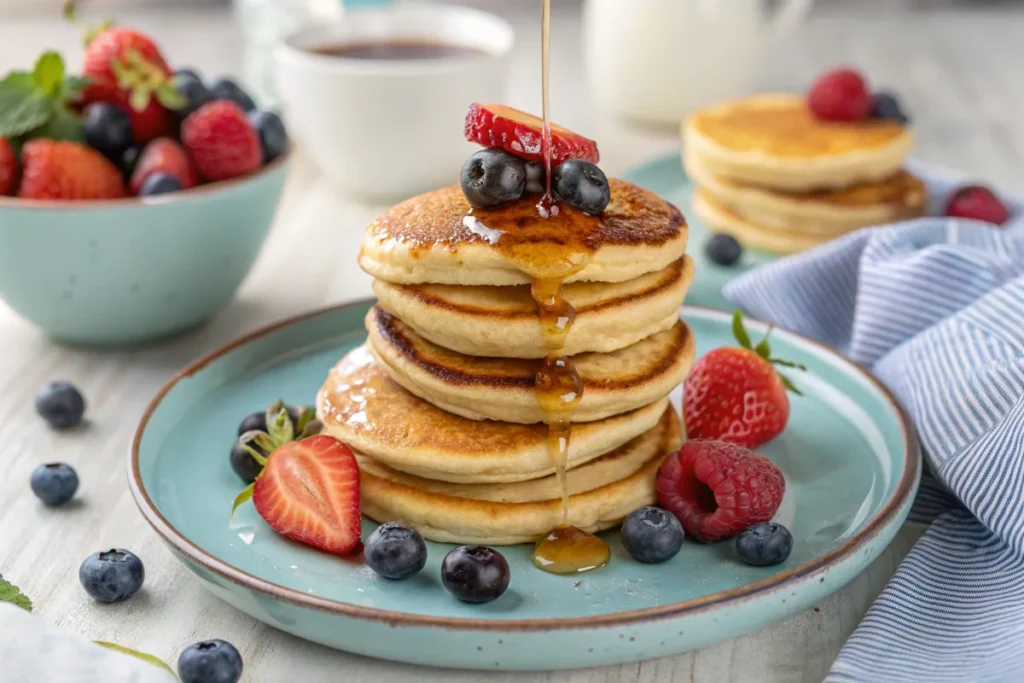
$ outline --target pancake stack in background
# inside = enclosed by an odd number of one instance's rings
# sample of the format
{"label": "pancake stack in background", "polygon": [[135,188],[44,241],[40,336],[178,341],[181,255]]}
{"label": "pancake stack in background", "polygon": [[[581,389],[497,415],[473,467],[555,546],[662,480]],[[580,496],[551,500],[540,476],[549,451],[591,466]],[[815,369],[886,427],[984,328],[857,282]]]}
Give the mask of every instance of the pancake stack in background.
{"label": "pancake stack in background", "polygon": [[589,532],[612,528],[634,509],[656,502],[655,477],[662,458],[680,445],[680,423],[667,395],[682,382],[694,361],[695,343],[678,310],[694,275],[692,261],[684,255],[688,229],[678,209],[633,184],[611,180],[611,202],[601,215],[590,216],[566,204],[550,219],[538,216],[536,194],[494,209],[471,209],[458,186],[442,189],[399,203],[367,227],[359,265],[374,277],[378,303],[366,317],[368,341],[334,366],[318,397],[318,413],[326,432],[352,446],[360,463],[363,513],[378,522],[399,521],[435,541],[500,545],[535,541],[563,522],[562,490],[548,448],[547,416],[538,399],[534,376],[550,349],[531,291],[531,280],[553,263],[572,262],[561,294],[577,311],[561,352],[569,356],[582,381],[583,395],[575,410],[567,463],[568,523]]}
{"label": "pancake stack in background", "polygon": [[714,231],[733,235],[743,246],[778,253],[805,250],[865,226],[879,225],[924,215],[926,186],[902,167],[912,147],[912,136],[906,124],[897,119],[866,118],[860,121],[827,121],[813,116],[804,97],[785,95],[762,95],[697,112],[683,123],[684,168],[697,186],[692,208],[695,215]]}

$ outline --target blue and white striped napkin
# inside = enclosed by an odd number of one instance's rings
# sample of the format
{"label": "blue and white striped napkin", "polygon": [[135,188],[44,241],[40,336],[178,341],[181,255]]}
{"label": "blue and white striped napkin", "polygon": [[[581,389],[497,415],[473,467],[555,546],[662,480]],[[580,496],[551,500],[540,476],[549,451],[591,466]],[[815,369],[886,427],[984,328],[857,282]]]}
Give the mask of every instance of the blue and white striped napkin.
{"label": "blue and white striped napkin", "polygon": [[[813,250],[768,264],[729,283],[723,293],[753,316],[825,341],[871,370],[899,396],[917,427],[932,479],[924,481],[912,516],[931,524],[841,651],[826,681],[832,683],[1024,682],[1024,198],[1002,197],[1011,203],[1015,218],[1001,228],[969,220],[929,218],[862,230]],[[936,208],[959,182],[918,166],[914,169],[928,181]]]}

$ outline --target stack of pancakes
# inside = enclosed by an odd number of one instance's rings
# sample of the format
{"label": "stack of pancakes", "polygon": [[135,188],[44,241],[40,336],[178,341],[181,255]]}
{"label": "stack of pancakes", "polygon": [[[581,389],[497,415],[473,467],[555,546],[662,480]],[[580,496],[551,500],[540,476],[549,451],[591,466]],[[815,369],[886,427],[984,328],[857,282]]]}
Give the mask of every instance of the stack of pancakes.
{"label": "stack of pancakes", "polygon": [[611,203],[600,216],[589,216],[567,205],[551,218],[539,217],[534,196],[496,209],[471,209],[457,186],[431,192],[398,204],[367,227],[359,263],[373,277],[378,303],[367,315],[368,342],[343,358],[330,372],[316,403],[325,431],[353,447],[360,464],[363,513],[378,522],[400,521],[435,541],[500,545],[535,541],[562,522],[562,488],[548,450],[548,428],[535,389],[535,376],[550,347],[531,293],[531,282],[555,266],[572,264],[561,293],[577,312],[560,353],[568,356],[582,379],[583,393],[575,411],[567,458],[568,522],[590,533],[617,525],[631,510],[656,501],[654,481],[660,460],[680,443],[680,424],[667,395],[684,380],[696,349],[689,329],[679,318],[679,307],[693,278],[693,263],[684,254],[688,232],[681,212],[655,195],[629,183],[613,180]]}
{"label": "stack of pancakes", "polygon": [[789,253],[813,247],[861,227],[883,224],[923,215],[927,191],[920,180],[902,168],[913,142],[909,129],[898,121],[874,119],[856,122],[832,122],[815,119],[802,97],[783,95],[762,95],[697,112],[684,123],[684,167],[698,188],[693,201],[693,212],[714,231],[730,234],[746,246],[776,253]]}

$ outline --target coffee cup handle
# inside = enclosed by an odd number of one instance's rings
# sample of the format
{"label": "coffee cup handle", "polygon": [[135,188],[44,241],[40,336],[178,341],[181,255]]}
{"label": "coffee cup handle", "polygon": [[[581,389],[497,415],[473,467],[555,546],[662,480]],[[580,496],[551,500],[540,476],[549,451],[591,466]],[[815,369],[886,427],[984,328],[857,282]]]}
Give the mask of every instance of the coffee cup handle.
{"label": "coffee cup handle", "polygon": [[767,38],[769,43],[775,43],[786,37],[802,23],[813,6],[815,0],[781,0],[768,26]]}

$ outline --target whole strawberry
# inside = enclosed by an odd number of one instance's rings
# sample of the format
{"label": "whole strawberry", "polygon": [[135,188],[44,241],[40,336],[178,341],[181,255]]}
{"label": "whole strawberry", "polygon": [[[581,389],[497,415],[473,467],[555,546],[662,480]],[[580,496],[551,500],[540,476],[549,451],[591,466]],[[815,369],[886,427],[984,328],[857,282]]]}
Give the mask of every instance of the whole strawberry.
{"label": "whole strawberry", "polygon": [[712,350],[696,362],[684,384],[683,413],[688,439],[719,439],[752,448],[770,441],[783,431],[789,416],[787,389],[800,393],[788,380],[775,371],[775,364],[805,369],[798,365],[772,357],[767,335],[754,348],[744,327],[741,313],[737,309],[733,319],[733,332],[741,348],[723,347]]}
{"label": "whole strawberry", "polygon": [[953,217],[968,218],[985,221],[997,225],[1001,225],[1009,219],[1010,215],[1008,208],[989,188],[978,185],[970,185],[958,189],[949,199],[945,208],[945,215]]}
{"label": "whole strawberry", "polygon": [[660,505],[674,514],[679,520],[688,536],[703,542],[711,542],[734,536],[752,525],[770,520],[778,510],[785,492],[784,476],[771,461],[737,445],[719,441],[690,440],[676,453],[669,455],[659,468],[656,484]]}
{"label": "whole strawberry", "polygon": [[14,190],[16,183],[18,171],[18,162],[16,154],[8,141],[4,138],[0,136],[0,196],[9,195]]}
{"label": "whole strawberry", "polygon": [[177,179],[182,189],[190,188],[197,184],[196,172],[186,152],[180,144],[168,138],[159,138],[150,142],[143,150],[136,164],[129,183],[131,194],[138,195],[146,179],[156,173],[165,173]]}
{"label": "whole strawberry", "polygon": [[100,153],[80,143],[40,138],[27,141],[22,150],[22,173],[18,191],[18,197],[29,199],[54,199],[67,200],[110,199],[123,197],[125,193],[124,183],[119,169]]}
{"label": "whole strawberry", "polygon": [[208,103],[186,118],[181,127],[181,139],[201,176],[208,181],[222,180],[246,174],[261,166],[262,151],[258,134],[242,108],[234,102],[221,100]]}

